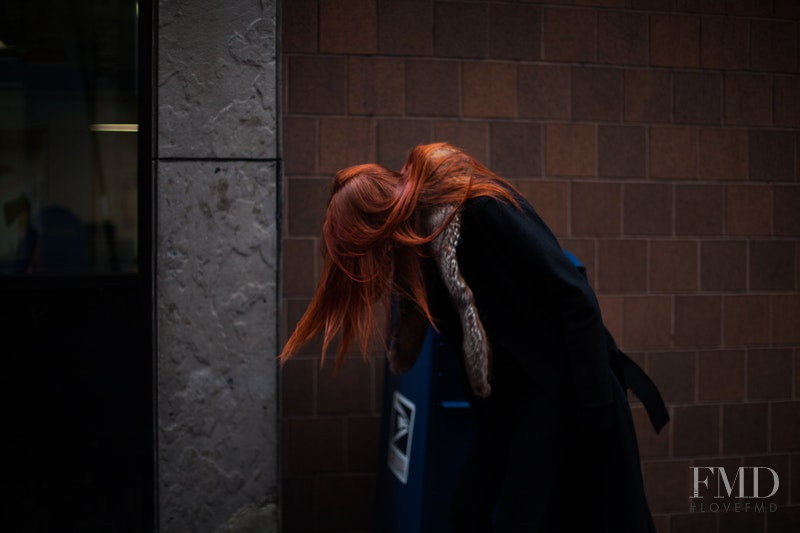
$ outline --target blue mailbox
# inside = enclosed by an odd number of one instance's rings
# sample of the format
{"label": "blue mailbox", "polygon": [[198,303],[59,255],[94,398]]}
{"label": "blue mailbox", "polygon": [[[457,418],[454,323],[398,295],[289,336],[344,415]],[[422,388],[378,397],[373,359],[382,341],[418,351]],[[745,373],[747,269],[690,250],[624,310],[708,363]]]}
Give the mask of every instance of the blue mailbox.
{"label": "blue mailbox", "polygon": [[450,347],[433,328],[429,328],[422,350],[412,369],[401,375],[390,374],[387,364],[384,389],[381,451],[378,469],[378,530],[388,533],[445,532],[449,530],[447,523],[447,508],[474,433],[474,421],[470,410],[463,371]]}

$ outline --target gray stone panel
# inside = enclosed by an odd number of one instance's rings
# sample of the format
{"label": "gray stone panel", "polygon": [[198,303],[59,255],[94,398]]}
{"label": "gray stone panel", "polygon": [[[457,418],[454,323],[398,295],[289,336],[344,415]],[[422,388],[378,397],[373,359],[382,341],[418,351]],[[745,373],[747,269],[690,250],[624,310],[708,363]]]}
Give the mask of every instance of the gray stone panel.
{"label": "gray stone panel", "polygon": [[157,320],[160,516],[162,532],[209,531],[276,531],[277,444],[276,343],[277,283],[276,164],[257,162],[190,162],[159,162],[157,170]]}
{"label": "gray stone panel", "polygon": [[276,9],[275,0],[162,0],[159,4],[158,49],[158,156],[189,158],[276,158],[276,152]]}

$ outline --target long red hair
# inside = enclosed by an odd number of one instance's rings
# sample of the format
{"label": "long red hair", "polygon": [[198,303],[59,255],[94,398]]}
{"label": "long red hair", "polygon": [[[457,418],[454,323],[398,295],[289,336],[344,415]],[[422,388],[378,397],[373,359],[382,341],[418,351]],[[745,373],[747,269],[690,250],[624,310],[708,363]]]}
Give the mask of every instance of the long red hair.
{"label": "long red hair", "polygon": [[323,225],[323,269],[313,299],[280,354],[282,364],[315,335],[323,331],[322,360],[334,336],[342,332],[336,356],[336,368],[340,366],[351,343],[358,339],[363,356],[367,357],[370,339],[378,330],[373,311],[377,301],[387,301],[392,290],[414,302],[433,323],[428,306],[421,260],[425,253],[425,245],[434,239],[450,222],[456,211],[432,234],[421,235],[415,226],[415,214],[424,209],[448,204],[458,208],[468,199],[480,196],[490,196],[517,204],[512,194],[513,187],[471,156],[446,143],[434,143],[413,148],[400,174],[374,163],[345,168],[336,173]]}

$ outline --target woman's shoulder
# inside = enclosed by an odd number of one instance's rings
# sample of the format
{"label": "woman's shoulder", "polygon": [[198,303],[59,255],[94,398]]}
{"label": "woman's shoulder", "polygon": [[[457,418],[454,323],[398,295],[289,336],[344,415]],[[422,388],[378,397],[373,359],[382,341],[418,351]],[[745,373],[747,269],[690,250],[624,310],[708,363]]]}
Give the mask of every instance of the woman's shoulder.
{"label": "woman's shoulder", "polygon": [[501,243],[514,248],[535,246],[540,249],[555,253],[560,250],[559,242],[552,231],[527,200],[517,192],[513,190],[514,203],[504,198],[497,198],[489,196],[476,197],[466,202],[462,214],[462,225],[466,233],[473,233],[482,235],[486,242],[493,244]]}
{"label": "woman's shoulder", "polygon": [[490,223],[493,221],[499,223],[508,223],[512,221],[519,221],[536,217],[535,211],[529,202],[521,195],[512,190],[512,195],[515,201],[515,203],[506,198],[487,195],[477,196],[466,201],[462,210],[462,216],[467,220],[473,220],[478,219]]}

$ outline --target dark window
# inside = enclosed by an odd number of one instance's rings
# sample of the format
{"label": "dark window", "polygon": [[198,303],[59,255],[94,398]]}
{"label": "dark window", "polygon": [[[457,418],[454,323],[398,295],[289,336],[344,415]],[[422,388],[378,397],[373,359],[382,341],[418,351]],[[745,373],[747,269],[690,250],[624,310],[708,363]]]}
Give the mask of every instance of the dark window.
{"label": "dark window", "polygon": [[134,0],[4,0],[0,9],[0,211],[0,274],[124,273],[137,271],[137,139],[139,103],[137,87],[137,36],[138,6]]}

